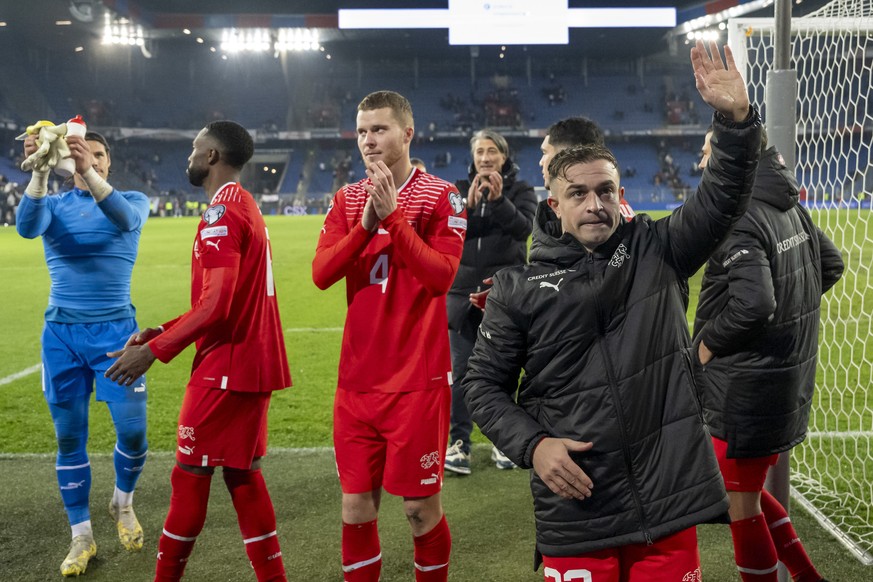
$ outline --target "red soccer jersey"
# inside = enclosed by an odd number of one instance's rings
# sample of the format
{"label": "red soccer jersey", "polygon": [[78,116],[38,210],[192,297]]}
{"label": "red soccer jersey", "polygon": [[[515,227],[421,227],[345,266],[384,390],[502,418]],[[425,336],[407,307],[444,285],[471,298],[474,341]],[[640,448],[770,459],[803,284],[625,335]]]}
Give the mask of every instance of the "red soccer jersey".
{"label": "red soccer jersey", "polygon": [[271,247],[265,222],[252,196],[237,183],[228,183],[217,192],[199,225],[193,248],[191,303],[196,307],[201,297],[205,270],[220,267],[235,269],[238,275],[231,293],[229,315],[222,321],[211,321],[188,317],[194,310],[164,325],[165,331],[148,344],[161,361],[169,361],[190,343],[191,333],[195,334],[197,351],[193,363],[189,385],[245,392],[267,392],[290,387],[291,382],[272,271]]}
{"label": "red soccer jersey", "polygon": [[464,202],[452,184],[415,169],[406,183],[398,189],[397,210],[382,221],[376,233],[369,233],[360,224],[368,194],[364,187],[366,179],[338,190],[327,215],[313,262],[313,276],[319,287],[326,288],[341,278],[346,277],[348,308],[340,360],[338,386],[347,390],[388,392],[413,391],[445,386],[452,382],[445,297],[458,268],[466,230],[466,211]]}

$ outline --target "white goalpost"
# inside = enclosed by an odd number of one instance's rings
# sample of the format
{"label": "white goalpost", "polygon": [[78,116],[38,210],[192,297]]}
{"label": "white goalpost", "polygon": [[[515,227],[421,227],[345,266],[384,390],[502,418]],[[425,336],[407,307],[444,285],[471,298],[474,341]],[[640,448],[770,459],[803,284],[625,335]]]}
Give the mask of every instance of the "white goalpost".
{"label": "white goalpost", "polygon": [[[815,400],[807,440],[791,452],[791,499],[804,507],[864,564],[873,565],[873,354],[873,275],[873,213],[870,206],[873,188],[873,0],[834,0],[809,16],[792,19],[790,65],[797,72],[796,131],[797,177],[803,189],[801,194],[818,224],[842,251],[846,269],[843,279],[823,298],[819,362]],[[766,123],[765,84],[774,56],[774,20],[770,18],[729,20],[729,43],[748,83],[752,100],[762,111]]]}

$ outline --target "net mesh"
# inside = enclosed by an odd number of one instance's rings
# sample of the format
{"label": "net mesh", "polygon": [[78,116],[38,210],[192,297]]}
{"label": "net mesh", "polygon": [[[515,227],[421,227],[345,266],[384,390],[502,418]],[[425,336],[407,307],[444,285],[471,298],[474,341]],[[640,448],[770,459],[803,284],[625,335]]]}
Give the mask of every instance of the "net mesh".
{"label": "net mesh", "polygon": [[[843,279],[823,298],[819,365],[815,400],[807,440],[792,451],[791,483],[794,496],[805,506],[814,508],[820,520],[864,563],[873,563],[873,388],[871,384],[873,287],[873,224],[870,207],[873,179],[871,164],[871,133],[873,129],[873,74],[873,0],[835,0],[808,16],[792,21],[791,67],[796,70],[798,82],[796,150],[798,179],[802,187],[801,196],[812,210],[815,221],[842,251],[846,269]],[[772,19],[735,19],[730,22],[730,42],[750,87],[750,96],[765,116],[765,83],[774,59],[774,28]]]}

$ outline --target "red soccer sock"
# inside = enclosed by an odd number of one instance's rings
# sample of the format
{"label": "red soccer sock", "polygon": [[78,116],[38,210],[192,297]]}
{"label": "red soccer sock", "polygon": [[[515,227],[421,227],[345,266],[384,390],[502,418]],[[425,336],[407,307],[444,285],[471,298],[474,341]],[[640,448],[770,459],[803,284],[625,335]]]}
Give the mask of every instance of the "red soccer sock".
{"label": "red soccer sock", "polygon": [[193,549],[196,538],[200,533],[205,522],[212,475],[190,473],[177,466],[173,468],[171,475],[172,490],[169,510],[164,525],[163,532],[160,538],[156,565],[155,582],[175,582],[181,579],[188,559]]}
{"label": "red soccer sock", "polygon": [[244,540],[246,552],[255,571],[258,582],[282,582],[286,581],[284,565],[277,535],[274,509],[260,469],[254,470],[232,470],[224,469],[223,475],[237,514],[239,526]]}
{"label": "red soccer sock", "polygon": [[792,576],[795,582],[817,582],[822,579],[807,554],[783,506],[766,490],[761,492],[761,505],[780,561],[784,563]]}
{"label": "red soccer sock", "polygon": [[449,561],[451,550],[451,534],[444,514],[439,523],[428,533],[413,538],[414,546],[415,578],[416,582],[443,582],[448,579]]}
{"label": "red soccer sock", "polygon": [[368,522],[356,524],[343,523],[342,534],[342,567],[344,574],[343,582],[379,582],[382,562],[377,520]]}
{"label": "red soccer sock", "polygon": [[750,518],[732,522],[730,525],[735,555],[735,560],[743,582],[777,582],[778,578],[777,573],[778,557],[763,514],[759,514]]}

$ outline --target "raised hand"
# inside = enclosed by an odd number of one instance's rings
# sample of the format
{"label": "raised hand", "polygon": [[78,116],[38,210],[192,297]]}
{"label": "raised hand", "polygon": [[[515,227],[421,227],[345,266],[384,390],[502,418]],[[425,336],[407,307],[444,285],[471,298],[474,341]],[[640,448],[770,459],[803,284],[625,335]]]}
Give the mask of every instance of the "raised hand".
{"label": "raised hand", "polygon": [[83,175],[89,169],[93,167],[93,158],[89,146],[83,137],[75,135],[66,137],[66,141],[70,151],[70,156],[75,162],[76,171],[79,175]]}
{"label": "raised hand", "polygon": [[746,84],[735,64],[730,46],[724,45],[725,62],[722,61],[717,44],[714,41],[710,42],[709,53],[702,41],[698,40],[690,53],[696,86],[704,101],[727,118],[737,122],[745,120],[748,114],[750,104]]}
{"label": "raised hand", "polygon": [[28,157],[37,151],[38,147],[37,142],[37,135],[27,135],[24,139],[23,148],[24,146],[24,153],[25,157]]}

